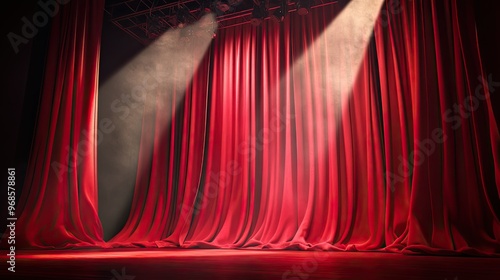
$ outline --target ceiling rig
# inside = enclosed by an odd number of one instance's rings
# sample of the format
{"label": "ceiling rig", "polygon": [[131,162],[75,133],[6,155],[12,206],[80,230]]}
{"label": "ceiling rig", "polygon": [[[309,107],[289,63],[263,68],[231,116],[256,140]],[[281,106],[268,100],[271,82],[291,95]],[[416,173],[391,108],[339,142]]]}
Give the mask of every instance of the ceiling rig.
{"label": "ceiling rig", "polygon": [[[184,29],[207,13],[214,13],[219,29],[250,23],[257,27],[264,20],[269,18],[280,23],[290,12],[296,12],[300,15],[307,15],[310,9],[335,3],[339,0],[183,0],[179,1],[165,0],[107,0],[105,10],[110,21],[125,32],[143,44],[149,44],[169,29],[179,28]],[[184,33],[187,37],[191,36],[190,28],[186,28]]]}

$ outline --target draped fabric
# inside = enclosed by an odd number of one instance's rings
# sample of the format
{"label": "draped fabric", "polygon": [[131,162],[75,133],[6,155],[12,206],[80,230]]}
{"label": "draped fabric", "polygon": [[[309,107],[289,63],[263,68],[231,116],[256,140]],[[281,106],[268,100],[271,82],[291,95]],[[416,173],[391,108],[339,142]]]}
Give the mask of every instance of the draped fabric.
{"label": "draped fabric", "polygon": [[483,72],[473,16],[470,12],[472,5],[470,1],[415,1],[411,2],[403,1],[401,16],[390,22],[388,32],[384,32],[377,26],[379,36],[375,39],[379,64],[381,97],[383,117],[380,121],[383,128],[384,154],[386,182],[391,182],[395,192],[386,198],[391,215],[386,215],[387,228],[385,234],[386,244],[392,249],[430,252],[495,253],[499,253],[499,205],[500,176],[498,119],[494,117],[491,94],[499,84],[495,82],[490,73]]}
{"label": "draped fabric", "polygon": [[[339,55],[334,68],[329,64],[336,53],[350,50],[332,48],[330,37],[321,35],[343,10],[340,4],[314,9],[304,18],[291,12],[281,24],[265,20],[260,27],[238,25],[220,30],[190,81],[162,85],[149,94],[143,118],[135,190],[129,217],[123,229],[109,243],[102,243],[101,227],[97,213],[95,157],[96,105],[96,83],[102,1],[72,1],[54,23],[43,96],[26,185],[23,190],[17,238],[31,247],[120,246],[203,248],[249,248],[362,251],[377,250],[411,253],[496,255],[500,253],[500,136],[492,94],[500,85],[482,68],[471,1],[446,0],[442,1],[389,1],[385,4],[359,68],[348,55]],[[54,162],[69,167],[66,172],[54,172]],[[82,158],[77,156],[80,149],[88,151]],[[352,85],[348,73],[357,73]]]}
{"label": "draped fabric", "polygon": [[97,93],[100,45],[104,1],[80,0],[59,5],[58,15],[54,17],[51,28],[50,42],[35,134],[33,141],[28,170],[22,194],[15,212],[19,215],[16,227],[16,247],[59,248],[74,246],[93,246],[102,241],[102,228],[97,213],[96,133],[97,121]]}
{"label": "draped fabric", "polygon": [[[345,55],[334,70],[328,66],[328,57],[335,51],[327,36],[319,36],[341,11],[340,4],[314,10],[305,18],[292,13],[280,24],[265,20],[260,28],[242,25],[220,30],[201,68],[208,67],[208,73],[198,71],[180,109],[157,110],[157,114],[172,114],[172,124],[159,126],[158,115],[144,121],[135,195],[129,220],[122,231],[110,241],[116,246],[127,245],[194,248],[251,248],[341,250],[384,250],[409,253],[419,252],[436,253],[498,254],[500,250],[499,195],[500,182],[498,121],[494,116],[490,93],[497,84],[482,69],[470,1],[389,1],[384,7],[360,69]],[[357,78],[348,92],[340,90],[348,71],[358,71]],[[157,100],[168,104],[172,100]]]}
{"label": "draped fabric", "polygon": [[[207,87],[209,80],[208,68],[210,64],[210,56],[199,54],[202,61],[188,61],[187,56],[197,56],[191,53],[196,48],[183,47],[175,42],[173,48],[178,58],[170,58],[173,65],[183,64],[183,67],[179,67],[171,72],[167,71],[163,74],[151,74],[156,78],[165,80],[158,83],[147,95],[144,104],[140,145],[134,195],[131,208],[130,215],[123,229],[113,240],[114,246],[128,246],[132,243],[146,243],[153,245],[166,236],[172,236],[176,228],[182,227],[190,213],[188,207],[181,204],[193,205],[197,194],[196,188],[200,183],[200,179],[204,157],[203,149],[207,141],[206,137],[207,101]],[[164,41],[175,41],[179,36],[179,32],[175,32],[171,37]],[[151,52],[163,51],[159,46],[151,46],[156,50],[147,50]],[[186,61],[179,61],[183,56]],[[155,61],[148,61],[154,65]]]}

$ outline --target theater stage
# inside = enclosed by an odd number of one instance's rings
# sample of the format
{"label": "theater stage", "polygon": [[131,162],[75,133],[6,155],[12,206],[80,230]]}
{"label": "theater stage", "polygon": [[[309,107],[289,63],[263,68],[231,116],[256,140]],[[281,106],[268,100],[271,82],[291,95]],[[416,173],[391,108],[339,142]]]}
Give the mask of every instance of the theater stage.
{"label": "theater stage", "polygon": [[317,252],[293,251],[203,249],[107,249],[93,250],[54,250],[18,251],[16,261],[16,273],[7,272],[5,259],[6,253],[2,251],[2,264],[1,279],[105,279],[109,280],[174,279],[292,279],[296,280],[317,279],[434,279],[438,280],[491,279],[500,279],[500,258],[430,256],[367,252]]}

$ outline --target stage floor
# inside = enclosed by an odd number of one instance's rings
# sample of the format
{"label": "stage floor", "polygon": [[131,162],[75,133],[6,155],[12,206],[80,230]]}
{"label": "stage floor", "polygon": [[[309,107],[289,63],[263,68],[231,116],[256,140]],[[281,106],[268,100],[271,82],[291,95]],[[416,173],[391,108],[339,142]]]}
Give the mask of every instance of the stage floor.
{"label": "stage floor", "polygon": [[15,273],[7,271],[6,261],[6,252],[2,251],[2,264],[1,279],[105,279],[109,280],[190,279],[292,279],[296,280],[323,279],[420,279],[453,280],[476,279],[480,280],[491,279],[500,280],[500,258],[443,257],[439,256],[413,256],[389,253],[329,252],[279,251],[208,249],[108,249],[104,250],[63,250],[17,251]]}

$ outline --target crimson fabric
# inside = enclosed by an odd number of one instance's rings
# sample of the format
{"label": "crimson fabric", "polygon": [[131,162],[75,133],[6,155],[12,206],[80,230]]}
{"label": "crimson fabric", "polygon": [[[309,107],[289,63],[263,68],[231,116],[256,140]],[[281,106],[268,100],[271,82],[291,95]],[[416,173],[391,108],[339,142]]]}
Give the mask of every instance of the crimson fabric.
{"label": "crimson fabric", "polygon": [[20,214],[16,227],[16,247],[59,248],[70,246],[93,246],[102,240],[102,229],[97,212],[96,142],[98,66],[104,1],[78,0],[60,6],[59,12],[52,23],[49,49],[36,130],[27,175],[19,203],[19,208],[15,211]]}
{"label": "crimson fabric", "polygon": [[[380,84],[383,116],[384,162],[387,180],[393,183],[396,192],[386,198],[391,215],[386,215],[385,243],[392,249],[439,253],[448,251],[470,253],[499,253],[500,229],[499,217],[500,209],[499,193],[500,189],[499,138],[498,120],[494,116],[490,94],[498,84],[491,80],[491,74],[483,72],[477,40],[471,1],[404,1],[401,16],[394,19],[385,33],[379,25],[376,41],[380,73]],[[442,138],[444,144],[439,144],[436,138]],[[442,133],[443,137],[434,137]]]}
{"label": "crimson fabric", "polygon": [[[348,58],[338,63],[341,69],[329,69],[326,62],[331,41],[314,41],[340,11],[339,5],[314,10],[304,18],[292,13],[281,25],[266,20],[260,28],[244,25],[220,30],[209,55],[212,62],[203,61],[201,68],[209,67],[208,73],[197,72],[192,87],[187,90],[182,109],[156,113],[172,115],[171,126],[160,125],[159,116],[145,119],[134,200],[129,220],[123,230],[111,240],[113,246],[138,246],[200,248],[254,248],[340,250],[385,250],[399,252],[494,254],[500,253],[499,193],[500,185],[499,131],[489,96],[492,86],[482,69],[470,1],[389,1],[375,28],[375,32],[351,92],[332,94],[335,80],[342,81],[344,71],[357,71]],[[303,56],[305,63],[297,62]]]}
{"label": "crimson fabric", "polygon": [[[487,254],[500,254],[500,174],[499,131],[490,94],[498,86],[488,73],[483,73],[471,9],[471,1],[440,1],[407,1],[386,3],[384,16],[376,25],[374,35],[351,91],[333,94],[347,71],[359,71],[349,58],[338,62],[339,69],[327,68],[328,54],[339,50],[329,49],[328,37],[318,43],[314,41],[341,10],[339,5],[315,9],[306,18],[291,14],[281,25],[266,20],[260,28],[242,25],[221,30],[188,86],[172,83],[149,97],[155,101],[144,116],[134,198],[129,218],[122,231],[108,243],[103,243],[97,208],[95,162],[95,136],[87,137],[83,130],[96,132],[96,78],[102,1],[73,1],[55,22],[42,103],[28,175],[20,204],[22,212],[17,229],[18,241],[31,247],[104,246],[129,246],[207,248],[254,248],[367,251]],[[70,167],[60,179],[53,170],[54,161]],[[90,148],[85,157],[77,157],[77,150]]]}
{"label": "crimson fabric", "polygon": [[[128,246],[131,242],[158,241],[165,237],[175,235],[174,230],[182,227],[185,223],[188,209],[180,204],[193,205],[197,194],[196,188],[200,183],[204,154],[207,107],[207,86],[209,79],[208,68],[210,64],[209,56],[202,56],[202,61],[187,61],[186,55],[191,55],[188,50],[197,48],[179,48],[178,44],[173,44],[178,58],[172,58],[173,65],[184,65],[177,69],[162,76],[167,82],[161,83],[151,92],[146,95],[139,154],[139,158],[135,189],[129,218],[124,228],[114,239],[114,246]],[[149,48],[157,48],[161,51],[160,47],[154,45]],[[183,77],[174,79],[170,76]],[[192,76],[192,79],[185,79]],[[182,57],[186,58],[183,62]]]}

